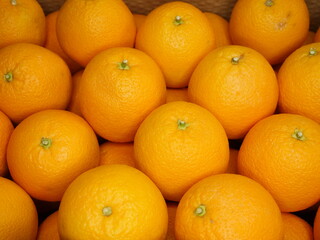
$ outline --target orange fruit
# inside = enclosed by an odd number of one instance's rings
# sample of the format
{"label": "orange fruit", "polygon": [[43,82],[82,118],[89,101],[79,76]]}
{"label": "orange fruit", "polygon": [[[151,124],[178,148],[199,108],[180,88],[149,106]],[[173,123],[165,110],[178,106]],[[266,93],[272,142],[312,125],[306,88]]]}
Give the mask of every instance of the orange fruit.
{"label": "orange fruit", "polygon": [[243,45],[254,49],[263,54],[268,61],[272,64],[281,63],[289,54],[302,45],[307,36],[309,29],[309,13],[307,5],[304,0],[293,0],[289,2],[285,0],[238,0],[235,4],[232,10],[229,23],[231,37],[233,44]]}
{"label": "orange fruit", "polygon": [[58,227],[60,235],[62,239],[75,239],[79,240],[90,239],[123,239],[138,240],[142,239],[155,240],[165,239],[167,229],[168,219],[167,209],[165,201],[159,190],[155,185],[145,174],[134,168],[124,165],[113,164],[109,165],[103,165],[90,170],[82,174],[72,182],[66,191],[62,199],[59,210]]}
{"label": "orange fruit", "polygon": [[17,239],[32,240],[36,239],[37,232],[38,228],[38,217],[36,208],[32,200],[28,194],[24,190],[11,180],[1,177],[0,178],[0,208],[2,217],[0,219],[0,225],[1,239],[12,240]]}
{"label": "orange fruit", "polygon": [[320,207],[318,207],[314,220],[313,227],[314,240],[320,240]]}
{"label": "orange fruit", "polygon": [[314,38],[314,42],[320,42],[320,27],[319,27],[316,32]]}
{"label": "orange fruit", "polygon": [[43,45],[45,40],[45,15],[38,1],[34,0],[7,0],[0,2],[1,15],[0,18],[0,48],[7,46],[14,43],[18,43],[22,42],[31,43],[39,45]]}
{"label": "orange fruit", "polygon": [[320,64],[320,43],[313,43],[301,47],[292,53],[281,66],[278,73],[279,91],[279,112],[290,113],[303,115],[312,119],[320,123],[320,70],[319,72]]}
{"label": "orange fruit", "polygon": [[215,37],[213,31],[209,22],[205,15],[197,8],[193,5],[189,3],[178,1],[164,3],[157,7],[148,14],[143,24],[139,30],[136,37],[136,47],[150,55],[159,65],[163,72],[166,80],[167,87],[176,88],[187,87],[189,79],[194,69],[203,56],[205,55],[215,47]]}
{"label": "orange fruit", "polygon": [[142,51],[132,48],[112,48],[102,52],[93,58],[85,69],[81,80],[79,98],[80,96],[80,108],[83,115],[97,133],[102,138],[115,142],[129,142],[133,141],[135,133],[143,119],[154,109],[165,102],[166,94],[166,87],[162,72],[154,60]]}
{"label": "orange fruit", "polygon": [[14,127],[12,123],[8,117],[2,112],[0,110],[0,176],[6,176],[8,173],[7,160],[6,155],[7,149],[7,145],[10,137],[14,129]]}
{"label": "orange fruit", "polygon": [[175,218],[178,205],[178,203],[177,202],[167,201],[166,204],[167,202],[168,220],[168,228],[167,233],[166,240],[175,240]]}
{"label": "orange fruit", "polygon": [[49,50],[37,45],[26,43],[16,43],[0,49],[0,74],[4,80],[0,82],[0,110],[4,112],[13,122],[18,123],[28,116],[39,111],[47,109],[65,109],[70,99],[72,85],[70,72],[64,61],[57,55]]}
{"label": "orange fruit", "polygon": [[138,14],[134,13],[133,15],[135,24],[136,26],[137,31],[139,30],[141,26],[144,22],[146,18],[146,15],[142,14]]}
{"label": "orange fruit", "polygon": [[284,232],[284,236],[283,240],[313,240],[313,232],[312,228],[309,223],[308,223],[303,219],[291,213],[282,213],[283,226]]}
{"label": "orange fruit", "polygon": [[62,49],[59,42],[57,38],[56,27],[57,18],[59,13],[59,11],[55,11],[45,16],[47,17],[46,18],[46,40],[44,44],[44,47],[54,52],[60,56],[67,64],[71,72],[71,73],[75,73],[81,69],[81,66],[70,58]]}
{"label": "orange fruit", "polygon": [[177,89],[171,88],[167,88],[166,94],[167,92],[166,99],[166,103],[174,101],[189,101],[188,98],[188,89],[186,88],[175,88]]}
{"label": "orange fruit", "polygon": [[303,45],[306,45],[314,42],[315,34],[315,32],[311,31],[309,31],[307,37],[303,43]]}
{"label": "orange fruit", "polygon": [[49,215],[40,225],[38,231],[37,240],[60,240],[60,237],[58,231],[58,211],[55,211],[55,212]]}
{"label": "orange fruit", "polygon": [[231,39],[229,32],[229,22],[225,19],[219,15],[214,13],[208,12],[204,12],[209,21],[211,26],[213,29],[215,36],[215,43],[216,47],[218,47],[232,44]]}
{"label": "orange fruit", "polygon": [[77,115],[67,111],[61,110],[45,110],[34,114],[25,119],[16,127],[11,135],[8,145],[7,152],[7,158],[9,170],[14,180],[33,197],[40,200],[49,201],[60,201],[65,190],[72,181],[81,173],[99,164],[99,147],[97,139],[92,129],[85,120]]}
{"label": "orange fruit", "polygon": [[263,185],[273,196],[283,212],[293,212],[305,209],[313,205],[319,200],[320,192],[320,165],[318,160],[320,157],[320,125],[314,121],[301,115],[289,114],[276,114],[260,121],[252,127],[244,139],[239,150],[238,161],[238,170],[240,174],[250,177]]}
{"label": "orange fruit", "polygon": [[84,70],[80,70],[72,75],[72,90],[71,99],[67,108],[70,111],[80,116],[82,116],[81,110],[80,107],[80,96],[79,92],[81,81],[81,80]]}
{"label": "orange fruit", "polygon": [[229,139],[238,139],[243,138],[248,131],[257,121],[274,113],[278,100],[278,85],[275,73],[271,66],[262,55],[253,49],[242,46],[234,45],[229,45],[215,49],[203,58],[194,71],[190,80],[188,90],[189,100],[207,109],[217,117],[225,129]]}
{"label": "orange fruit", "polygon": [[132,167],[135,167],[133,144],[132,142],[128,143],[116,143],[107,141],[107,142],[100,144],[100,165],[111,164],[125,164]]}
{"label": "orange fruit", "polygon": [[228,167],[226,171],[226,173],[236,173],[234,174],[238,173],[237,166],[237,160],[239,151],[238,149],[230,148],[229,151],[229,162]]}
{"label": "orange fruit", "polygon": [[185,194],[179,203],[176,214],[175,229],[176,239],[195,240],[220,239],[218,240],[243,239],[283,240],[281,212],[275,201],[268,191],[255,181],[247,177],[235,174],[218,174],[206,178],[193,185]]}
{"label": "orange fruit", "polygon": [[136,33],[136,28],[132,13],[124,2],[120,0],[107,1],[103,0],[90,1],[84,0],[66,0],[60,9],[60,12],[57,19],[57,36],[61,46],[68,56],[83,66],[86,66],[89,61],[98,53],[108,48],[115,47],[133,47]]}
{"label": "orange fruit", "polygon": [[149,114],[141,124],[136,134],[134,141],[134,151],[137,167],[152,179],[159,188],[166,200],[179,201],[184,193],[195,183],[205,177],[215,174],[224,172],[227,168],[229,156],[229,150],[227,136],[220,122],[207,110],[195,104],[182,101],[177,101],[165,104],[159,107]]}

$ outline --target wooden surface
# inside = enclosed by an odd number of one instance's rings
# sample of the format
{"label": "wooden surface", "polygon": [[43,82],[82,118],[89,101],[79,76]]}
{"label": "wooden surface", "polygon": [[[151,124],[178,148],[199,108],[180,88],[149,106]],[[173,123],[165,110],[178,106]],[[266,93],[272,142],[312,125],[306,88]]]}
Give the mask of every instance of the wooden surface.
{"label": "wooden surface", "polygon": [[[203,11],[213,12],[227,19],[229,19],[231,12],[236,0],[184,0],[182,1],[191,3]],[[123,0],[131,10],[134,13],[146,14],[156,7],[164,3],[172,1],[173,0]],[[316,31],[320,25],[320,0],[306,0],[309,9],[310,15],[310,30]],[[58,10],[65,0],[37,0],[43,8],[45,13],[47,14],[53,11]]]}

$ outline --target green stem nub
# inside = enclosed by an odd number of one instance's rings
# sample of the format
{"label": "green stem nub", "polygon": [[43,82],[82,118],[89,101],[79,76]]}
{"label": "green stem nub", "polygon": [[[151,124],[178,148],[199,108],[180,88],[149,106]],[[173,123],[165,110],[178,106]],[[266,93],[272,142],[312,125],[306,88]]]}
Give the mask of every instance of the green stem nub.
{"label": "green stem nub", "polygon": [[232,57],[231,62],[233,65],[237,65],[239,62],[241,58],[242,57],[237,57],[239,56],[235,57]]}
{"label": "green stem nub", "polygon": [[265,3],[266,6],[269,7],[273,6],[274,5],[274,1],[272,0],[266,0]]}
{"label": "green stem nub", "polygon": [[201,217],[205,215],[206,213],[206,209],[205,205],[201,204],[194,210],[194,214],[197,216],[200,216]]}
{"label": "green stem nub", "polygon": [[17,1],[15,0],[11,0],[11,5],[16,6],[17,5]]}
{"label": "green stem nub", "polygon": [[4,77],[5,81],[7,82],[11,82],[13,80],[13,76],[12,72],[9,72],[5,74]]}
{"label": "green stem nub", "polygon": [[174,24],[178,26],[179,25],[183,24],[184,23],[181,17],[182,16],[176,16],[173,22]]}
{"label": "green stem nub", "polygon": [[52,140],[49,138],[42,137],[41,139],[40,146],[44,148],[45,149],[49,149],[52,144]]}
{"label": "green stem nub", "polygon": [[122,70],[129,70],[130,68],[128,64],[128,60],[126,59],[125,58],[122,62],[118,63],[118,68]]}
{"label": "green stem nub", "polygon": [[177,125],[178,123],[178,129],[183,130],[185,130],[188,126],[189,128],[189,124],[182,120],[178,120]]}
{"label": "green stem nub", "polygon": [[317,55],[317,50],[314,48],[310,48],[309,52],[309,56],[313,56]]}
{"label": "green stem nub", "polygon": [[306,139],[302,131],[298,129],[295,129],[293,135],[292,133],[292,137],[298,140],[303,141]]}
{"label": "green stem nub", "polygon": [[108,216],[112,215],[112,208],[108,206],[109,207],[105,207],[102,209],[102,213],[104,216]]}

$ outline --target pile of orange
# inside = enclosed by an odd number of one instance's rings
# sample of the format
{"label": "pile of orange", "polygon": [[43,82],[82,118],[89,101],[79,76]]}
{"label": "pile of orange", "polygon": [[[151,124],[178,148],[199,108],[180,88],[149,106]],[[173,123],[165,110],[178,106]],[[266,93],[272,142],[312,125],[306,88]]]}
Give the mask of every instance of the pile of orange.
{"label": "pile of orange", "polygon": [[65,0],[58,9],[48,12],[35,0],[2,0],[0,7],[0,112],[0,240],[68,239],[73,240],[101,239],[156,240],[246,240],[260,239],[269,240],[320,240],[320,30],[312,28],[308,2],[304,0],[237,0],[230,7],[230,15],[226,17],[198,6],[191,1],[164,1],[147,12],[135,12],[122,0]]}

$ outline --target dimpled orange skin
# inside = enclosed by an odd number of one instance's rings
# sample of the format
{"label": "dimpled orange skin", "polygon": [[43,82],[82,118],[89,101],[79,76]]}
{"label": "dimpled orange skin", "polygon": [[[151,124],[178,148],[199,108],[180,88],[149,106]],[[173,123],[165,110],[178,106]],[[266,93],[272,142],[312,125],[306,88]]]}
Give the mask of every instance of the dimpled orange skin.
{"label": "dimpled orange skin", "polygon": [[54,11],[47,15],[46,16],[46,39],[44,45],[44,47],[58,54],[67,64],[71,72],[71,73],[75,73],[81,69],[81,66],[70,58],[62,49],[59,42],[57,38],[56,27],[57,18],[59,13],[59,11]]}
{"label": "dimpled orange skin", "polygon": [[90,124],[99,136],[113,142],[132,142],[139,126],[146,116],[155,108],[165,103],[166,95],[166,89],[164,77],[159,67],[151,57],[139,50],[132,48],[112,48],[102,52],[93,58],[90,63],[86,67],[82,76],[79,92],[80,104],[80,108],[83,116]]}
{"label": "dimpled orange skin", "polygon": [[21,122],[26,117],[36,112],[47,109],[65,109],[70,100],[72,84],[70,71],[67,65],[58,55],[43,47],[34,44],[26,43],[17,43],[0,49],[0,75],[3,81],[0,81],[0,109],[15,123]]}
{"label": "dimpled orange skin", "polygon": [[132,167],[135,167],[134,153],[133,144],[132,142],[128,143],[120,143],[107,142],[100,144],[100,165],[109,164],[125,164]]}
{"label": "dimpled orange skin", "polygon": [[204,57],[198,65],[193,73],[189,83],[188,92],[189,100],[209,110],[212,114],[216,116],[225,129],[229,139],[238,139],[243,138],[248,131],[257,121],[274,113],[278,100],[278,85],[275,73],[271,66],[261,54],[254,50],[249,48],[237,45],[231,45],[218,48],[214,50]]}
{"label": "dimpled orange skin", "polygon": [[315,216],[314,221],[313,228],[314,240],[320,240],[320,206],[319,206]]}
{"label": "dimpled orange skin", "polygon": [[31,43],[39,45],[43,45],[44,43],[46,34],[45,33],[45,15],[38,1],[34,0],[6,0],[0,2],[1,15],[0,18],[0,49],[11,44],[16,43],[22,42]]}
{"label": "dimpled orange skin", "polygon": [[[176,240],[205,240],[209,239],[220,240],[229,240],[233,239],[242,240],[254,239],[265,240],[282,240],[283,235],[281,213],[279,208],[269,192],[259,184],[251,179],[237,174],[218,174],[206,178],[196,183],[188,190],[179,203],[176,215],[175,228]],[[203,213],[198,211],[204,209]]]}
{"label": "dimpled orange skin", "polygon": [[0,110],[0,176],[7,176],[8,172],[7,161],[6,155],[7,149],[7,145],[10,137],[14,129],[14,127],[12,123],[8,117],[2,112]]}
{"label": "dimpled orange skin", "polygon": [[57,36],[61,46],[68,56],[84,67],[85,67],[90,60],[101,51],[113,47],[133,47],[136,34],[136,26],[131,12],[125,3],[121,0],[106,1],[102,0],[89,1],[85,0],[68,0],[61,6],[57,21]]}
{"label": "dimpled orange skin", "polygon": [[20,239],[29,240],[35,240],[36,238],[38,227],[38,217],[36,208],[33,201],[27,193],[20,187],[14,182],[6,178],[0,177],[0,211],[1,215],[0,222],[0,229],[1,239],[6,240],[16,240]]}
{"label": "dimpled orange skin", "polygon": [[141,124],[136,134],[134,141],[134,151],[137,168],[141,170],[146,174],[154,181],[161,191],[166,200],[179,201],[185,192],[195,183],[205,177],[211,175],[224,172],[227,168],[229,156],[229,149],[227,137],[225,132],[219,121],[207,110],[195,104],[182,101],[178,101],[165,104],[159,107],[150,114]]}
{"label": "dimpled orange skin", "polygon": [[303,219],[291,213],[281,213],[284,225],[283,223],[284,229],[284,236],[283,240],[313,240],[313,230],[310,224]]}
{"label": "dimpled orange skin", "polygon": [[320,64],[320,43],[313,43],[301,47],[290,55],[281,66],[278,73],[279,91],[280,91],[279,98],[279,112],[290,113],[303,115],[312,119],[320,123],[320,70],[319,72]]}
{"label": "dimpled orange skin", "polygon": [[60,240],[60,237],[58,231],[58,211],[55,211],[55,212],[51,214],[40,224],[37,236],[37,240]]}
{"label": "dimpled orange skin", "polygon": [[304,0],[295,0],[291,1],[283,0],[238,0],[234,6],[230,18],[230,33],[233,44],[241,45],[253,48],[263,54],[271,64],[276,64],[280,63],[292,52],[297,48],[301,46],[307,36],[309,29],[309,14],[307,5]]}
{"label": "dimpled orange skin", "polygon": [[247,176],[255,180],[264,186],[273,196],[277,202],[282,212],[293,212],[305,209],[311,206],[319,201],[320,191],[320,165],[318,160],[320,157],[320,125],[314,121],[301,115],[289,114],[278,114],[263,119],[253,126],[244,139],[241,145],[238,156],[238,170],[240,174]]}
{"label": "dimpled orange skin", "polygon": [[229,22],[224,18],[217,14],[209,12],[204,12],[205,15],[208,19],[212,27],[215,34],[215,42],[216,47],[219,47],[232,44],[230,35],[229,30]]}
{"label": "dimpled orange skin", "polygon": [[[146,52],[158,63],[164,74],[166,81],[167,87],[178,88],[187,87],[189,79],[194,69],[202,57],[215,47],[215,40],[213,31],[208,20],[201,11],[191,4],[179,1],[175,1],[163,4],[152,11],[148,14],[143,24],[139,29],[136,39],[136,48]],[[177,16],[182,20],[182,24],[174,23]]]}
{"label": "dimpled orange skin", "polygon": [[78,240],[97,239],[122,239],[139,240],[143,239],[154,240],[164,240],[166,236],[168,221],[168,217],[166,204],[159,190],[155,185],[145,174],[134,168],[124,165],[113,164],[111,165],[103,165],[85,172],[73,181],[65,193],[61,202],[59,210],[58,227],[60,235],[62,239]]}
{"label": "dimpled orange skin", "polygon": [[60,201],[64,192],[70,183],[81,173],[91,168],[98,166],[99,162],[99,148],[98,141],[94,132],[87,122],[82,118],[75,114],[64,110],[46,110],[34,114],[27,118],[17,126],[11,136],[8,144],[7,153],[8,168],[14,180],[28,192],[34,198],[45,201]]}
{"label": "dimpled orange skin", "polygon": [[72,75],[72,92],[70,101],[68,106],[67,109],[68,110],[80,116],[82,116],[81,110],[80,107],[79,91],[81,82],[82,75],[84,70],[80,70]]}

